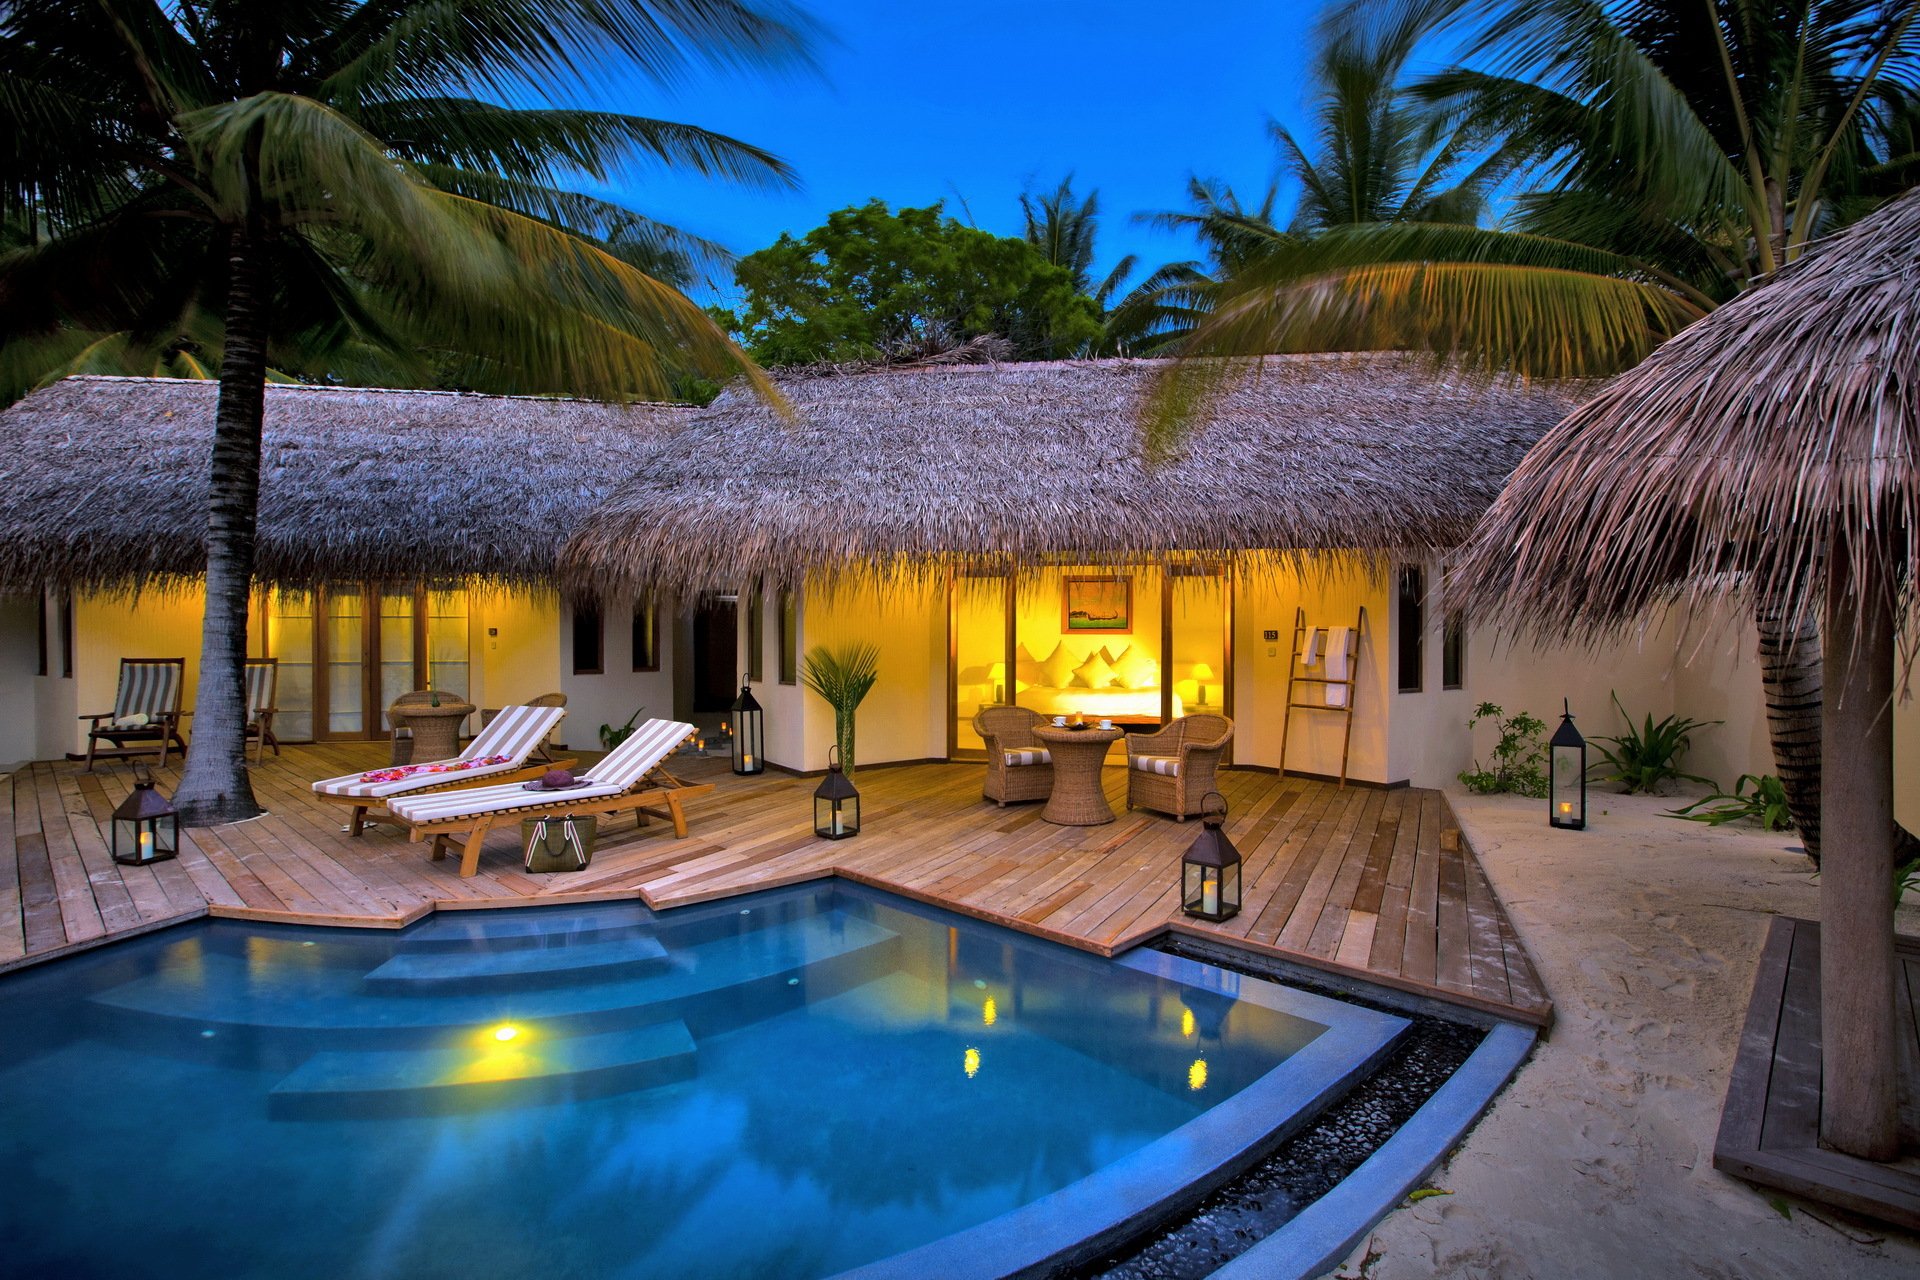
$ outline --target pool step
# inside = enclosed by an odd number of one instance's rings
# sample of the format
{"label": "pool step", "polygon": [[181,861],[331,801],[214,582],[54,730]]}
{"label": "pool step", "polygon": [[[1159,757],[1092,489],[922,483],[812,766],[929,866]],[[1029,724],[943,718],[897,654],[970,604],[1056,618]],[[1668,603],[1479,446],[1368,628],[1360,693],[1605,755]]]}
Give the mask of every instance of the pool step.
{"label": "pool step", "polygon": [[669,957],[664,947],[652,937],[639,936],[561,946],[517,947],[499,951],[443,951],[397,954],[366,974],[364,980],[368,992],[397,993],[473,992],[581,980],[596,980],[616,974],[659,971],[668,967]]}
{"label": "pool step", "polygon": [[438,912],[405,930],[394,945],[398,954],[569,946],[653,934],[658,919],[642,905],[620,903],[578,908],[551,907],[504,910]]}
{"label": "pool step", "polygon": [[588,1036],[548,1038],[532,1028],[511,1027],[514,1036],[503,1041],[483,1029],[467,1047],[401,1051],[329,1051],[316,1054],[276,1084],[269,1094],[269,1115],[279,1119],[358,1118],[447,1113],[503,1106],[578,1100],[640,1090],[693,1076],[697,1046],[685,1025],[678,1020]]}
{"label": "pool step", "polygon": [[506,1020],[541,1022],[552,1035],[585,1034],[680,1018],[701,1036],[775,1015],[804,1001],[844,991],[888,970],[899,936],[883,926],[845,913],[830,912],[696,945],[671,947],[668,965],[651,972],[613,974],[524,990],[362,989],[362,976],[331,969],[254,968],[238,957],[210,953],[100,992],[90,998],[98,1033],[122,1037],[147,1034],[215,1050],[249,1051],[261,1065],[277,1065],[291,1049],[303,1057],[324,1041],[326,1048],[446,1047],[474,1029]]}

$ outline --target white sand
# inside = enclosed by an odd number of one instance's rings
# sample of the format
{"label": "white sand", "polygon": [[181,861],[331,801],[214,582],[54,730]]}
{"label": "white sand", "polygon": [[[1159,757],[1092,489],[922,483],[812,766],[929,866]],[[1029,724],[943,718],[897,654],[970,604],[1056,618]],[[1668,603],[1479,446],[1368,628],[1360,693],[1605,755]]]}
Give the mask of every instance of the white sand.
{"label": "white sand", "polygon": [[[1557,1026],[1455,1155],[1428,1182],[1451,1193],[1404,1206],[1388,1217],[1335,1274],[1341,1277],[1716,1277],[1920,1277],[1920,1239],[1795,1199],[1783,1218],[1763,1191],[1714,1170],[1710,1160],[1722,1101],[1770,914],[1817,918],[1819,889],[1793,839],[1744,826],[1713,828],[1659,816],[1681,800],[1595,795],[1594,820],[1586,833],[1547,830],[1541,802],[1451,794],[1449,798],[1556,1002]],[[1920,932],[1920,907],[1906,905],[1899,916],[1901,932]]]}

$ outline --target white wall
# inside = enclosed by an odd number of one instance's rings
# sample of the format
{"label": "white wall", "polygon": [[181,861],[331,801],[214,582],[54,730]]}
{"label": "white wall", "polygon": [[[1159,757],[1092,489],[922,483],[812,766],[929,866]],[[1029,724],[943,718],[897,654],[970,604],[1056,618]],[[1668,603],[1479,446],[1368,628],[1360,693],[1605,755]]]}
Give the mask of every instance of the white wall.
{"label": "white wall", "polygon": [[[1363,604],[1369,616],[1359,647],[1348,777],[1355,781],[1390,782],[1389,719],[1395,710],[1391,685],[1391,622],[1386,587],[1355,561],[1331,562],[1326,571],[1303,576],[1277,559],[1242,568],[1236,580],[1234,617],[1235,699],[1235,763],[1278,769],[1297,607],[1303,610],[1308,626],[1353,626]],[[1286,768],[1330,777],[1339,775],[1345,718],[1331,711],[1294,711],[1287,736]],[[1296,701],[1309,701],[1315,696],[1302,684]],[[1274,641],[1263,638],[1268,630],[1278,633]]]}
{"label": "white wall", "polygon": [[[878,679],[856,715],[857,765],[946,758],[947,683],[946,596],[943,580],[929,574],[899,578],[883,588],[847,588],[831,592],[812,586],[802,600],[801,654],[814,647],[869,641],[879,648]],[[834,734],[834,714],[824,700],[802,688],[803,734],[798,767],[808,770],[825,769]],[[777,671],[769,654],[769,675]]]}
{"label": "white wall", "polygon": [[[38,757],[38,667],[40,643],[37,633],[40,621],[39,602],[32,596],[0,596],[0,770]],[[57,663],[57,653],[49,651],[51,660]]]}
{"label": "white wall", "polygon": [[662,609],[658,671],[636,672],[632,669],[632,602],[618,599],[603,605],[603,669],[601,674],[575,674],[573,667],[574,610],[555,604],[557,616],[554,683],[550,686],[568,694],[568,714],[559,736],[573,749],[600,750],[599,728],[602,724],[619,727],[640,708],[640,719],[672,719],[674,710],[670,609]]}

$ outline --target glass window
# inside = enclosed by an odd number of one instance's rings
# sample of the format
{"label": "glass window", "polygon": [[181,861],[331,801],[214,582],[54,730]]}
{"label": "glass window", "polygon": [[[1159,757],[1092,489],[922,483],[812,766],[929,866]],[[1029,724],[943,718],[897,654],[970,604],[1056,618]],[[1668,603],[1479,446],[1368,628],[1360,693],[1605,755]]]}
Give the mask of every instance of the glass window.
{"label": "glass window", "polygon": [[468,700],[471,690],[469,599],[466,590],[432,591],[427,593],[428,612],[426,642],[431,688]]}
{"label": "glass window", "polygon": [[1014,690],[1008,665],[1007,632],[1011,585],[1006,575],[956,571],[952,582],[949,624],[953,702],[952,750],[980,759],[985,744],[972,725],[977,712],[987,707],[1012,703]]}
{"label": "glass window", "polygon": [[635,608],[632,620],[632,670],[636,672],[652,672],[660,669],[658,623],[658,609],[650,605]]}
{"label": "glass window", "polygon": [[1426,575],[1423,566],[1409,565],[1399,569],[1397,598],[1398,626],[1397,676],[1399,692],[1420,692],[1423,687],[1423,658]]}
{"label": "glass window", "polygon": [[761,682],[764,678],[764,655],[763,589],[756,581],[747,596],[746,605],[747,653],[746,678],[749,682]]}
{"label": "glass window", "polygon": [[779,683],[791,685],[798,683],[798,665],[797,604],[795,593],[784,590],[779,593],[778,605],[779,609]]}
{"label": "glass window", "polygon": [[1458,690],[1464,688],[1464,670],[1466,642],[1464,616],[1457,610],[1447,615],[1443,631],[1442,682],[1444,690]]}
{"label": "glass window", "polygon": [[577,675],[600,674],[604,673],[603,650],[604,638],[602,617],[597,607],[576,607],[573,612],[573,673]]}

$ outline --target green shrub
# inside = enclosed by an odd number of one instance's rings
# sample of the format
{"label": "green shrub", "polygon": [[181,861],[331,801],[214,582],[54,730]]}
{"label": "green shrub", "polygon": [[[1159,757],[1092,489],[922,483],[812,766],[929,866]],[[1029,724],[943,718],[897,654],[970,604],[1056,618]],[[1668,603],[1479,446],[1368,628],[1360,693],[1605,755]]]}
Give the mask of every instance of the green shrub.
{"label": "green shrub", "polygon": [[635,722],[644,710],[644,706],[638,708],[623,725],[617,727],[604,723],[598,727],[598,735],[604,750],[611,751],[622,744],[634,732]]}
{"label": "green shrub", "polygon": [[1740,775],[1732,792],[1716,792],[1685,807],[1672,811],[1671,816],[1718,826],[1737,821],[1752,821],[1768,831],[1783,832],[1793,828],[1783,785],[1775,775]]}
{"label": "green shrub", "polygon": [[1612,747],[1600,746],[1598,750],[1610,772],[1603,780],[1622,784],[1626,792],[1654,794],[1666,783],[1682,779],[1698,782],[1710,787],[1718,786],[1712,779],[1684,772],[1678,768],[1678,761],[1689,747],[1691,734],[1694,730],[1719,724],[1671,715],[1656,723],[1649,712],[1642,727],[1636,727],[1615,693],[1611,697],[1626,724],[1626,731],[1621,736],[1597,738],[1598,743],[1612,743]]}
{"label": "green shrub", "polygon": [[1546,724],[1524,711],[1509,717],[1497,704],[1481,702],[1467,723],[1470,731],[1484,720],[1492,720],[1499,734],[1489,764],[1484,767],[1476,756],[1473,768],[1460,774],[1460,781],[1470,790],[1479,794],[1509,793],[1538,798],[1547,796],[1548,779],[1544,765],[1549,751],[1544,738]]}

